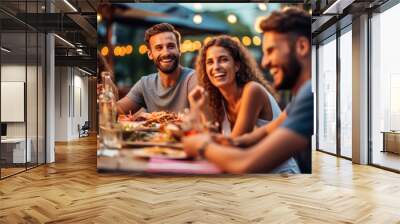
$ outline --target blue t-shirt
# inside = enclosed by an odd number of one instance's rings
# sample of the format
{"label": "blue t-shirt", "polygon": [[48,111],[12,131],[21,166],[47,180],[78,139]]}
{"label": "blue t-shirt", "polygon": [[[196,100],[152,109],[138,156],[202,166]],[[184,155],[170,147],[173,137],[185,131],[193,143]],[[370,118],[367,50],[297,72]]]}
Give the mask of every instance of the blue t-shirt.
{"label": "blue t-shirt", "polygon": [[292,101],[286,108],[287,118],[281,126],[281,127],[289,129],[307,139],[309,143],[307,148],[306,148],[301,152],[294,156],[298,163],[303,174],[304,173],[311,173],[311,138],[313,134],[314,111],[313,106],[314,107],[312,90],[311,81],[309,80],[301,87],[298,93]]}

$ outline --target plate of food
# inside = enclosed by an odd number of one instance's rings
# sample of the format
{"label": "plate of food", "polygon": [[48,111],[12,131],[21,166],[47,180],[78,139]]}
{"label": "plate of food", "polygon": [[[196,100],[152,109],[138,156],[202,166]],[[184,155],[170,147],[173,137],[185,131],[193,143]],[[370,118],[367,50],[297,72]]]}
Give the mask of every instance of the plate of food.
{"label": "plate of food", "polygon": [[132,153],[133,156],[144,158],[154,158],[173,159],[188,159],[187,155],[183,150],[179,150],[167,147],[160,147],[156,146],[154,147],[149,147],[138,149],[133,150]]}
{"label": "plate of food", "polygon": [[179,138],[175,136],[170,133],[164,132],[159,132],[139,131],[134,131],[132,132],[125,132],[123,133],[123,137],[124,141],[129,142],[145,142],[166,143],[175,143],[180,142],[180,138]]}
{"label": "plate of food", "polygon": [[172,112],[159,111],[161,112],[154,112],[150,113],[144,112],[140,112],[132,115],[130,114],[125,115],[123,114],[119,115],[118,120],[120,123],[127,124],[133,124],[130,126],[137,126],[134,124],[139,124],[139,126],[145,127],[149,127],[153,128],[155,127],[159,128],[162,125],[164,125],[168,123],[181,122],[182,122],[182,116],[183,115]]}
{"label": "plate of food", "polygon": [[121,123],[122,131],[127,133],[131,132],[140,131],[159,131],[161,125],[157,124],[149,125],[147,125],[145,121],[119,121],[120,125]]}

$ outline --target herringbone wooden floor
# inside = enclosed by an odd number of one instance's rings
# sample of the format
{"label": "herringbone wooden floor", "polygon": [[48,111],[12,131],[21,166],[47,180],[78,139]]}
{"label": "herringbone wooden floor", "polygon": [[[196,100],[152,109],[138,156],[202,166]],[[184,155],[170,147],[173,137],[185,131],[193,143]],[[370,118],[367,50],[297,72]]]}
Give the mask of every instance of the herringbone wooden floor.
{"label": "herringbone wooden floor", "polygon": [[56,152],[57,160],[55,164],[43,166],[4,180],[0,181],[0,223],[212,223],[383,223],[400,223],[400,175],[368,166],[351,165],[351,162],[318,152],[314,152],[313,163],[314,167],[312,175],[283,176],[271,175],[218,176],[208,177],[182,176],[140,176],[121,174],[97,174],[96,169],[96,142],[94,138],[87,138],[80,141],[57,145]]}

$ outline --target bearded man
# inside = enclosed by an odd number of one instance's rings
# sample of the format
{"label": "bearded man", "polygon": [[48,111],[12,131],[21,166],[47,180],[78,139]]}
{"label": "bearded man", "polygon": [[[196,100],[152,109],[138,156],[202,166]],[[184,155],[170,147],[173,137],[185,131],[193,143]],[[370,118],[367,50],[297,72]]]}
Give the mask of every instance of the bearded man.
{"label": "bearded man", "polygon": [[131,89],[127,95],[117,102],[117,108],[119,113],[126,113],[130,112],[134,113],[140,109],[145,108],[147,112],[161,111],[176,112],[182,112],[185,108],[189,108],[188,93],[197,85],[197,80],[193,69],[187,68],[180,65],[180,55],[181,57],[180,47],[181,35],[173,26],[167,23],[161,23],[153,26],[145,31],[145,42],[148,49],[147,54],[149,59],[152,60],[157,68],[158,72],[142,77]]}
{"label": "bearded man", "polygon": [[211,134],[201,134],[185,138],[183,142],[186,153],[193,157],[203,157],[215,164],[222,170],[229,173],[263,173],[267,172],[278,173],[297,173],[296,166],[284,164],[291,156],[295,158],[301,173],[311,173],[311,137],[313,133],[313,97],[311,85],[311,16],[302,9],[294,8],[289,8],[278,12],[274,12],[259,24],[263,34],[263,55],[262,66],[269,70],[274,79],[274,85],[276,89],[285,89],[290,90],[294,98],[285,110],[277,119],[262,127],[250,133],[231,140],[231,144],[227,145]]}

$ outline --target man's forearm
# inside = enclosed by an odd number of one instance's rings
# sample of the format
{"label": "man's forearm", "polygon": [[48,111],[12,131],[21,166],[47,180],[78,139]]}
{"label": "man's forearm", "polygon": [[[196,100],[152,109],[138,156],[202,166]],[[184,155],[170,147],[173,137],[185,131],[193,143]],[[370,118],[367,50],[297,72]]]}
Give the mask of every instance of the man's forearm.
{"label": "man's forearm", "polygon": [[207,147],[205,153],[205,157],[210,161],[218,166],[222,170],[229,173],[241,174],[247,172],[247,162],[245,158],[247,153],[247,152],[241,150],[235,147],[229,146],[225,146],[214,143],[210,143]]}
{"label": "man's forearm", "polygon": [[233,141],[236,146],[245,147],[251,146],[255,144],[265,137],[267,136],[267,134],[266,127],[264,126],[257,129],[250,133],[234,138]]}
{"label": "man's forearm", "polygon": [[244,147],[245,146],[251,146],[257,143],[267,136],[269,135],[279,128],[280,125],[284,122],[287,117],[287,115],[286,111],[283,111],[279,116],[278,118],[263,126],[259,128],[248,134],[246,134],[234,139],[234,142],[238,143],[234,145],[236,145]]}
{"label": "man's forearm", "polygon": [[127,97],[126,96],[124,97],[118,101],[117,102],[117,112],[120,114],[125,114],[130,112],[133,114],[137,112],[137,111],[142,107],[135,103]]}
{"label": "man's forearm", "polygon": [[117,113],[120,114],[126,114],[126,113],[121,105],[117,102],[116,106],[117,110]]}

